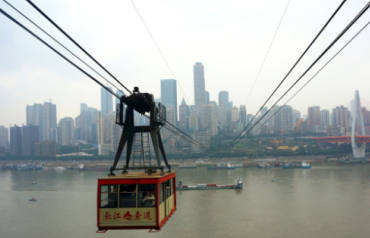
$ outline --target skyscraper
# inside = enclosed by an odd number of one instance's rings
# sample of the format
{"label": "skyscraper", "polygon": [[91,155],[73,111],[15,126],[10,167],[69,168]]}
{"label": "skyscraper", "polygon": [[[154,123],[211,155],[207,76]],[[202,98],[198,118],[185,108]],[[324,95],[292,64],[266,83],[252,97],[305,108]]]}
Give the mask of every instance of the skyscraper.
{"label": "skyscraper", "polygon": [[[113,101],[112,94],[106,90],[106,89],[102,87],[101,90],[101,109],[102,115],[103,117],[113,112]],[[108,87],[110,90],[112,89]]]}
{"label": "skyscraper", "polygon": [[161,103],[165,105],[168,109],[171,107],[174,113],[175,121],[176,123],[177,119],[177,83],[175,79],[162,79],[161,82]]}
{"label": "skyscraper", "polygon": [[218,101],[219,105],[221,105],[228,106],[229,104],[229,93],[226,91],[220,91],[219,94]]}
{"label": "skyscraper", "polygon": [[194,102],[195,106],[199,107],[205,104],[206,100],[205,86],[204,69],[202,63],[198,62],[193,66],[194,80]]}

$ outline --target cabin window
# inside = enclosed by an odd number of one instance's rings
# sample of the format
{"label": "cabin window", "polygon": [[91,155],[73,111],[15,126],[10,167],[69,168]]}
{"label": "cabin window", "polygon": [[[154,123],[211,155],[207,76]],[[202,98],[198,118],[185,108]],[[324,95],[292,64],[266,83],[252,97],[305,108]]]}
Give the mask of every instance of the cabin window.
{"label": "cabin window", "polygon": [[103,208],[117,208],[118,204],[118,185],[101,185],[101,187],[100,192],[101,190],[100,197],[100,207]]}
{"label": "cabin window", "polygon": [[171,196],[172,192],[172,184],[171,180],[168,180],[160,184],[160,203],[165,201],[166,200]]}
{"label": "cabin window", "polygon": [[119,207],[121,208],[125,208],[136,207],[137,195],[137,188],[136,184],[127,184],[123,185],[120,185],[120,198]]}
{"label": "cabin window", "polygon": [[155,188],[156,188],[155,184],[139,184],[138,187],[138,207],[155,207],[156,203],[156,193]]}

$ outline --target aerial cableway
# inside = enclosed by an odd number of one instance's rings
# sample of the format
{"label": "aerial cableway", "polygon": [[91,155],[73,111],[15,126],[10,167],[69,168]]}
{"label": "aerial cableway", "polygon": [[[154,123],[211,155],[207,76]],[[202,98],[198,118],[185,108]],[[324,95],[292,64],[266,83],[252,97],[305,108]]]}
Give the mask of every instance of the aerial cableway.
{"label": "aerial cableway", "polygon": [[[141,93],[136,86],[133,91],[130,90],[58,25],[45,13],[31,1],[26,0],[34,8],[65,36],[71,41],[122,87],[128,92],[128,96],[116,94],[105,85],[97,78],[74,62],[20,22],[1,8],[0,13],[34,37],[59,56],[114,96],[119,99],[116,121],[123,129],[119,145],[111,168],[107,177],[98,179],[97,195],[97,225],[99,231],[105,231],[109,229],[160,229],[176,210],[176,174],[172,171],[166,156],[159,129],[163,127],[191,143],[201,145],[201,144],[176,126],[166,120],[166,111],[163,105],[155,103],[153,95],[148,93]],[[24,18],[100,77],[117,89],[119,88],[73,52],[7,1],[2,0]],[[134,111],[136,111],[149,119],[149,125],[137,126],[134,121]],[[124,149],[126,149],[125,162],[123,167],[119,168],[118,163]],[[122,170],[121,174],[117,175],[113,172]],[[138,160],[139,165],[135,166],[135,160]]]}

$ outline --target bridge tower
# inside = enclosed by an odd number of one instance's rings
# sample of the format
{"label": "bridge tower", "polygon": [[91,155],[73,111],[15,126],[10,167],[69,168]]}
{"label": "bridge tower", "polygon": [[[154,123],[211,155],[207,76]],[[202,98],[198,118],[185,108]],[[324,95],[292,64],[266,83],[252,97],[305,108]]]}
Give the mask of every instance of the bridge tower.
{"label": "bridge tower", "polygon": [[353,102],[352,100],[352,123],[351,140],[353,155],[354,158],[365,158],[366,144],[367,143],[357,143],[355,139],[355,136],[365,136],[365,129],[363,117],[360,103],[359,92],[357,89],[355,92],[355,97]]}

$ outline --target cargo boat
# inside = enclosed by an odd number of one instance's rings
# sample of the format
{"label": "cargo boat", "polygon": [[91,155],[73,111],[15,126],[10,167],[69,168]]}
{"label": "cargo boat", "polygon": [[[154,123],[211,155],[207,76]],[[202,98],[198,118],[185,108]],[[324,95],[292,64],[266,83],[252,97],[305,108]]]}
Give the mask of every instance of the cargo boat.
{"label": "cargo boat", "polygon": [[177,190],[183,191],[186,190],[207,190],[226,189],[234,189],[241,190],[243,187],[243,182],[239,177],[236,181],[236,183],[232,185],[224,185],[210,184],[206,184],[188,185],[183,185],[181,181],[180,180],[177,186]]}

